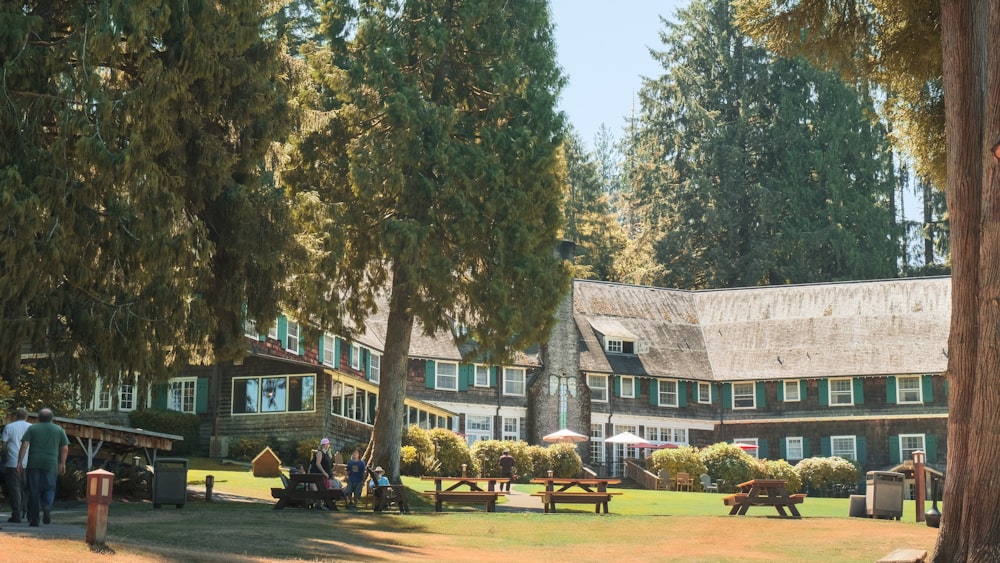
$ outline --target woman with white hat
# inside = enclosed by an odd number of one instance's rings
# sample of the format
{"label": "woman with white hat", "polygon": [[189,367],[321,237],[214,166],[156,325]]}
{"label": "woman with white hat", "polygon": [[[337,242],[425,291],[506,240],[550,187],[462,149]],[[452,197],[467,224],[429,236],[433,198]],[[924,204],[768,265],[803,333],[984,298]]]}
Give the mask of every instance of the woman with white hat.
{"label": "woman with white hat", "polygon": [[[320,442],[319,449],[317,449],[309,464],[308,473],[318,473],[323,474],[325,483],[325,488],[330,489],[335,487],[334,482],[335,480],[332,471],[332,460],[330,454],[331,445],[329,438],[323,438]],[[320,505],[319,509],[325,508],[333,510],[338,510],[334,504],[332,507]]]}

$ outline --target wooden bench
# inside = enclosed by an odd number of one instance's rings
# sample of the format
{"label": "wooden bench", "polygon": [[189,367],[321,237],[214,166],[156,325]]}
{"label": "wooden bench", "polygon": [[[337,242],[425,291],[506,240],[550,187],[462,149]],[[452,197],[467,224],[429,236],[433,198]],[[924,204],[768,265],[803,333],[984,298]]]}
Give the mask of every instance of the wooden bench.
{"label": "wooden bench", "polygon": [[724,496],[722,500],[725,506],[735,506],[740,504],[749,496],[745,493],[737,493]]}
{"label": "wooden bench", "polygon": [[793,494],[789,496],[789,504],[798,504],[803,503],[807,495],[805,494]]}
{"label": "wooden bench", "polygon": [[598,492],[542,491],[544,492],[532,493],[532,496],[536,496],[541,498],[544,506],[544,513],[554,513],[556,510],[556,505],[560,503],[585,504],[595,503],[595,513],[601,513],[602,507],[604,513],[608,514],[608,504],[613,496],[621,494],[621,493]]}
{"label": "wooden bench", "polygon": [[425,493],[434,494],[435,500],[435,512],[442,512],[442,503],[446,502],[453,503],[480,504],[485,504],[487,512],[495,512],[497,500],[499,496],[505,496],[505,493],[497,491],[473,491],[467,490],[435,491],[425,491]]}
{"label": "wooden bench", "polygon": [[336,501],[345,499],[343,489],[310,490],[306,489],[272,487],[271,492],[272,498],[278,499],[278,502],[272,507],[276,510],[280,510],[288,506],[307,506],[311,503],[321,503],[336,509]]}

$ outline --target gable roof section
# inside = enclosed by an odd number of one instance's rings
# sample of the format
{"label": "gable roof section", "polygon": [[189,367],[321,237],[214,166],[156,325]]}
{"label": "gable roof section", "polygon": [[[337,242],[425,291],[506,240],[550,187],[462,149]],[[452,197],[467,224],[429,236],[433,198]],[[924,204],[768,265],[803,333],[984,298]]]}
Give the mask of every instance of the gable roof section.
{"label": "gable roof section", "polygon": [[[574,285],[574,314],[580,337],[580,368],[582,372],[623,374],[669,378],[696,379],[711,379],[711,372],[691,292],[581,280],[575,280]],[[648,347],[648,351],[638,355],[605,353],[598,335],[624,336],[624,334],[608,334],[602,330],[627,333],[634,336],[638,346]]]}
{"label": "gable roof section", "polygon": [[950,323],[950,278],[909,278],[879,281],[790,286],[774,286],[729,290],[696,292],[694,296],[713,374],[717,380],[749,380],[847,376],[942,373],[947,365],[947,341]]}
{"label": "gable roof section", "polygon": [[[580,370],[585,372],[715,381],[726,381],[937,373],[945,371],[950,315],[950,277],[940,277],[790,286],[773,286],[692,292],[579,280],[574,281],[574,314],[580,337]],[[635,355],[604,353],[598,333],[618,326],[649,347],[649,352]]]}

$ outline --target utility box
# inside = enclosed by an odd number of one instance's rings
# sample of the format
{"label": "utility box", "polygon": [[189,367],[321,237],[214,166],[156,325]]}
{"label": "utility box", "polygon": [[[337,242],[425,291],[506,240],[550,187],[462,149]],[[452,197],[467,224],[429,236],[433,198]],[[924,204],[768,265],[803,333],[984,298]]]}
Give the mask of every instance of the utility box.
{"label": "utility box", "polygon": [[866,513],[869,517],[901,520],[903,509],[903,496],[904,474],[895,472],[871,471],[866,474]]}
{"label": "utility box", "polygon": [[152,501],[155,510],[163,504],[174,504],[179,509],[183,507],[186,502],[187,492],[187,459],[179,458],[160,458],[155,461],[153,466],[152,493]]}

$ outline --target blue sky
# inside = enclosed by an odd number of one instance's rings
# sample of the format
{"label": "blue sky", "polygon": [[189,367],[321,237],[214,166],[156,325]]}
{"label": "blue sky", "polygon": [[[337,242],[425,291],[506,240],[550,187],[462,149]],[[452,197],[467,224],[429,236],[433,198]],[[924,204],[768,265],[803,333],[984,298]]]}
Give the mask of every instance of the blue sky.
{"label": "blue sky", "polygon": [[550,0],[559,62],[569,81],[562,93],[560,107],[587,146],[593,146],[593,140],[602,123],[608,126],[616,138],[620,138],[636,94],[640,88],[642,76],[657,77],[662,69],[649,55],[649,49],[662,50],[659,33],[662,29],[660,16],[673,20],[677,8],[688,5],[688,0],[622,0],[614,3],[604,0]]}

